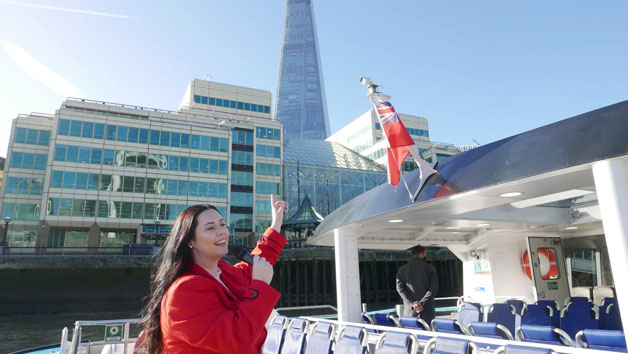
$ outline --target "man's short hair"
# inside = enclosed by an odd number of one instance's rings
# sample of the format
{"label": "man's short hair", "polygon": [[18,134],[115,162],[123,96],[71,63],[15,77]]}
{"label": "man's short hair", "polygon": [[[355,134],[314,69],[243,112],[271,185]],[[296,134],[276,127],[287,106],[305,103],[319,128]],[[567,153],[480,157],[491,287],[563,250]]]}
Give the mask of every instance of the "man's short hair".
{"label": "man's short hair", "polygon": [[416,245],[418,246],[415,246],[410,249],[411,253],[413,256],[417,256],[422,253],[426,251],[426,248],[420,245]]}

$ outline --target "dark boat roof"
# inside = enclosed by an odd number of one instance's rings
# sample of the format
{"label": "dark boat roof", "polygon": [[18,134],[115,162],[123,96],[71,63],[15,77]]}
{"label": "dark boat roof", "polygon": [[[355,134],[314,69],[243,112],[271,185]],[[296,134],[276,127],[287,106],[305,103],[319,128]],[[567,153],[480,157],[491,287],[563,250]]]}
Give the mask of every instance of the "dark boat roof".
{"label": "dark boat roof", "polygon": [[[560,121],[482,146],[450,157],[440,161],[435,167],[439,172],[428,179],[415,200],[411,201],[402,183],[396,191],[388,184],[381,185],[353,199],[339,208],[323,220],[317,229],[312,244],[320,244],[320,236],[327,234],[336,229],[400,209],[427,203],[431,203],[443,197],[459,195],[492,186],[505,184],[547,174],[553,171],[561,171],[585,164],[607,159],[628,155],[628,100]],[[404,175],[411,191],[415,191],[419,183],[417,170]]]}

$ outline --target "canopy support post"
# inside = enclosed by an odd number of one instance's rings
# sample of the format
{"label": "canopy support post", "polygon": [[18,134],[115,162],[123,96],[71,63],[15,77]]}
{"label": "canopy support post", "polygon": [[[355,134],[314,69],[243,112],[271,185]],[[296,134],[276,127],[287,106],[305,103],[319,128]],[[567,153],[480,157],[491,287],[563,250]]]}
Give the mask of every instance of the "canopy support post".
{"label": "canopy support post", "polygon": [[615,283],[624,332],[628,338],[628,276],[628,238],[628,175],[620,162],[609,160],[604,160],[595,163],[592,168],[602,219],[603,226]]}
{"label": "canopy support post", "polygon": [[361,300],[357,238],[355,234],[351,234],[345,229],[334,229],[335,255],[336,288],[337,294],[338,321],[343,321],[360,322],[361,318]]}

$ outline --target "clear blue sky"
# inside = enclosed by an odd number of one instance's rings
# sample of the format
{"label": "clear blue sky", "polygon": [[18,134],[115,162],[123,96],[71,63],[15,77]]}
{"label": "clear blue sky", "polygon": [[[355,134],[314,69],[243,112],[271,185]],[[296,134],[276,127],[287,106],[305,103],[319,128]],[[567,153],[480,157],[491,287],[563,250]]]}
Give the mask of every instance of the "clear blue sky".
{"label": "clear blue sky", "polygon": [[[432,141],[471,145],[474,139],[484,144],[597,108],[628,99],[628,0],[602,1],[436,1],[314,0],[320,49],[332,133],[370,108],[365,88],[358,83],[361,76],[369,76],[384,86],[398,112],[428,117]],[[176,110],[189,81],[209,75],[216,81],[268,90],[275,96],[285,8],[285,0],[138,1],[0,0],[0,157],[6,154],[10,122],[19,113],[40,112],[53,113],[68,94],[92,99]]]}

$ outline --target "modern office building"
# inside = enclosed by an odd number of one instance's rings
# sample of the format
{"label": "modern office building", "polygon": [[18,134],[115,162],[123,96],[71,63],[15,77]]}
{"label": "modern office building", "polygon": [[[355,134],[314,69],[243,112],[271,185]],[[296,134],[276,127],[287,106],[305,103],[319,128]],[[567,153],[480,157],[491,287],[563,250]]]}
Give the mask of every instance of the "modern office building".
{"label": "modern office building", "polygon": [[7,244],[12,247],[107,247],[139,242],[154,242],[163,239],[178,214],[187,206],[200,203],[211,203],[218,207],[234,232],[233,244],[252,244],[255,240],[254,225],[270,224],[270,210],[254,213],[254,204],[269,204],[270,194],[281,192],[281,177],[282,137],[280,124],[271,118],[271,92],[194,79],[188,86],[179,110],[175,112],[127,105],[77,99],[67,99],[53,115],[20,115],[13,121],[0,204],[2,218],[9,221]]}
{"label": "modern office building", "polygon": [[284,136],[291,137],[322,140],[329,136],[330,131],[321,64],[318,48],[316,28],[312,0],[287,0],[284,30],[279,72],[275,118],[282,123]]}

